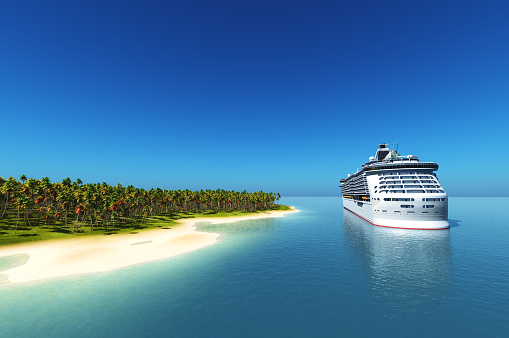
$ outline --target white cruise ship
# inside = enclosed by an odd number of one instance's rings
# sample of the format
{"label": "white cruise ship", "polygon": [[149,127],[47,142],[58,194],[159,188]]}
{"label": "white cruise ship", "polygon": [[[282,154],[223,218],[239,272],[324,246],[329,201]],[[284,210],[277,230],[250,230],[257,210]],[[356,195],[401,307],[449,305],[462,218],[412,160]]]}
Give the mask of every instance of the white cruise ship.
{"label": "white cruise ship", "polygon": [[369,161],[363,165],[361,170],[340,181],[344,208],[376,226],[409,229],[436,230],[449,228],[448,217],[448,197],[438,180],[434,171],[438,170],[438,164],[433,162],[420,162],[417,156],[399,156],[396,143],[389,148],[387,144],[380,144],[375,157],[369,157]]}

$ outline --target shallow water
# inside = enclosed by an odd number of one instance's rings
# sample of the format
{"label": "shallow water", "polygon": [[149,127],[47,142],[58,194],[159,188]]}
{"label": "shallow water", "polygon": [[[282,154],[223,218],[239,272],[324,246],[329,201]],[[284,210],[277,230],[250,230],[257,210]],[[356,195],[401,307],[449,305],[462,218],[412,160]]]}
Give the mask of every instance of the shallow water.
{"label": "shallow water", "polygon": [[0,336],[83,336],[105,337],[114,336],[232,336],[303,336],[381,335],[386,336],[509,336],[509,224],[505,217],[509,204],[509,198],[449,198],[450,230],[434,231],[402,230],[376,227],[343,210],[340,198],[284,198],[281,203],[293,205],[303,211],[280,218],[246,221],[221,225],[200,224],[200,230],[222,233],[218,244],[197,251],[161,261],[138,265],[112,272],[22,285],[4,285],[0,287]]}

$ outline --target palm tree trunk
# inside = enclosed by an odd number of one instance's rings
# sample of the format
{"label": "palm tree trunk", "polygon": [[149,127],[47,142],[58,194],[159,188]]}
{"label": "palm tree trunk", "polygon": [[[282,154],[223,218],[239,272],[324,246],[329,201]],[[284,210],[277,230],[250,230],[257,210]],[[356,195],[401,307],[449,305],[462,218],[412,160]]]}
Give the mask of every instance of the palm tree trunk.
{"label": "palm tree trunk", "polygon": [[31,224],[28,217],[27,211],[25,210],[24,214],[25,218],[24,216],[25,222],[25,226],[28,222],[28,225],[31,227],[35,234],[36,232],[36,231]]}
{"label": "palm tree trunk", "polygon": [[3,209],[2,216],[1,214],[0,218],[3,218],[5,213],[6,212],[9,200],[9,193],[7,192],[6,194],[4,207]]}
{"label": "palm tree trunk", "polygon": [[17,219],[15,229],[15,233],[14,231],[15,235],[17,231],[17,227],[19,222],[19,208],[17,211]]}
{"label": "palm tree trunk", "polygon": [[73,229],[75,229],[75,233],[77,234],[77,230],[78,228],[77,226],[79,217],[79,213],[77,213],[75,224],[73,225]]}

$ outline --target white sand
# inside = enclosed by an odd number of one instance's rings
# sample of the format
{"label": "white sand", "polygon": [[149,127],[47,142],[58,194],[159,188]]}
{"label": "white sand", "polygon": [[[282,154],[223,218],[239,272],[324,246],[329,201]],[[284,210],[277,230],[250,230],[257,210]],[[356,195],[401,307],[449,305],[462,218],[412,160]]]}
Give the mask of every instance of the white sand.
{"label": "white sand", "polygon": [[140,263],[162,259],[192,251],[214,244],[220,235],[216,233],[197,232],[195,226],[196,222],[229,223],[243,220],[273,217],[281,217],[288,213],[297,212],[293,207],[291,211],[270,211],[248,216],[213,218],[198,218],[179,220],[179,224],[171,226],[171,229],[157,229],[142,231],[135,234],[127,234],[104,236],[91,236],[82,238],[35,242],[0,247],[0,257],[27,253],[30,257],[26,264],[1,272],[8,275],[8,280],[13,283],[21,283],[52,278],[88,273],[104,272]]}

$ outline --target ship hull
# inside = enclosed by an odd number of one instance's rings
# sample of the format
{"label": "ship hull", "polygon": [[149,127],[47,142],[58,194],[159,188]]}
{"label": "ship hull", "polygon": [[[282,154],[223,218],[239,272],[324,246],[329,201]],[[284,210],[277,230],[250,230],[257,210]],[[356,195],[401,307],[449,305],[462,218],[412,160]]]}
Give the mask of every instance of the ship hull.
{"label": "ship hull", "polygon": [[418,215],[414,214],[410,216],[397,214],[393,215],[386,214],[380,215],[374,213],[372,202],[357,201],[352,199],[343,197],[343,205],[345,209],[349,211],[368,222],[376,226],[394,228],[420,230],[443,230],[451,228],[445,215],[438,216]]}

